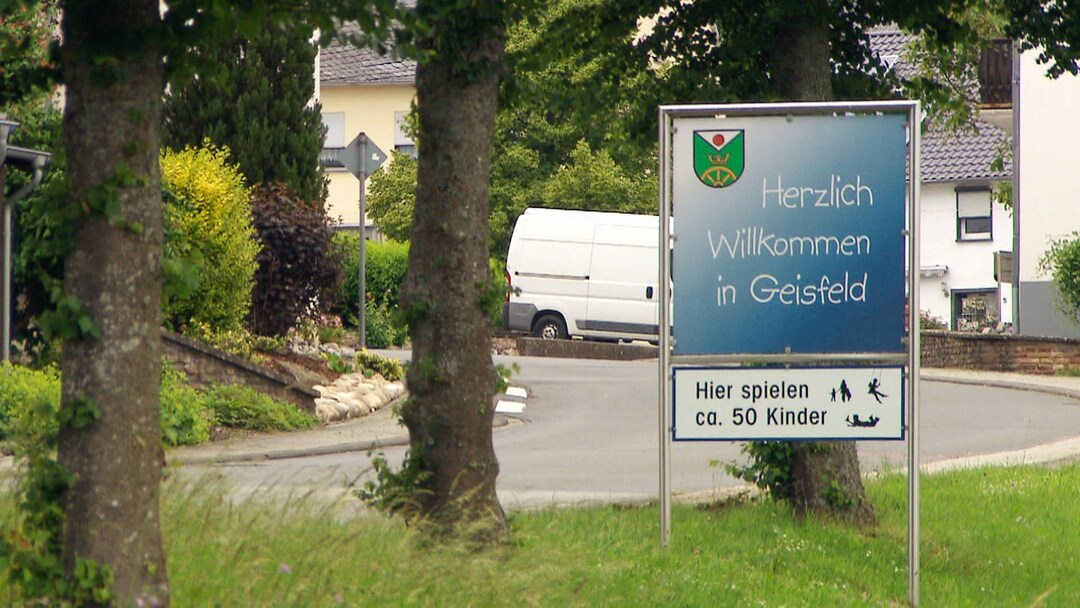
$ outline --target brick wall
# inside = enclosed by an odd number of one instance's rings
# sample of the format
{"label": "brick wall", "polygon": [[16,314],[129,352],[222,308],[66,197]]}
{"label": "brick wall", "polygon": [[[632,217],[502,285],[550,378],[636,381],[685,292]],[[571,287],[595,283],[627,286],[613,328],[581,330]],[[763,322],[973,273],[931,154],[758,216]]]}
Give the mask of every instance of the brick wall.
{"label": "brick wall", "polygon": [[1057,338],[1043,338],[1002,334],[976,334],[940,331],[923,331],[921,335],[921,365],[927,367],[962,368],[1052,375],[1066,368],[1080,368],[1080,340]]}
{"label": "brick wall", "polygon": [[314,399],[320,395],[309,388],[297,385],[292,379],[253,364],[246,360],[215,349],[175,333],[162,330],[162,345],[165,358],[173,365],[184,372],[192,384],[203,386],[213,383],[246,385],[279,400],[290,402],[311,413],[315,411]]}
{"label": "brick wall", "polygon": [[545,340],[537,338],[521,337],[517,339],[518,353],[523,356],[557,357],[570,358],[617,360],[628,360],[658,358],[658,347],[641,344],[620,344],[596,341],[580,340]]}
{"label": "brick wall", "polygon": [[[923,330],[921,337],[921,364],[925,367],[959,368],[1052,375],[1066,368],[1080,368],[1080,340],[1019,336],[1008,334],[979,334]],[[656,347],[639,344],[616,344],[579,340],[542,340],[534,338],[518,338],[517,347],[520,355],[621,360],[654,358],[658,356]]]}

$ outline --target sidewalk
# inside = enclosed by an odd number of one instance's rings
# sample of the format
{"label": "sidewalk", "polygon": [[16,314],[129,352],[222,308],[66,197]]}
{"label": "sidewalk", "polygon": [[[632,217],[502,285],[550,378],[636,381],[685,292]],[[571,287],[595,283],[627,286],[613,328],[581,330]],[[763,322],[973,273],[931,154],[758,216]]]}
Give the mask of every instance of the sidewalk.
{"label": "sidewalk", "polygon": [[291,432],[268,433],[193,446],[180,446],[166,450],[166,459],[169,464],[189,465],[281,459],[368,450],[374,447],[378,448],[408,444],[408,431],[398,420],[389,406],[362,417],[340,422],[327,423],[313,429]]}
{"label": "sidewalk", "polygon": [[[169,464],[192,465],[233,462],[250,462],[360,451],[408,444],[408,432],[397,420],[391,407],[385,407],[372,414],[299,432],[263,434],[197,446],[181,446],[167,451],[166,457]],[[1080,399],[1080,377],[1051,376],[938,368],[923,368],[920,377],[922,381],[954,383],[1038,391]],[[994,463],[1006,464],[1047,462],[1080,456],[1080,437],[1060,442],[1006,453],[971,457],[951,466],[971,466]],[[496,414],[495,427],[506,426],[510,421],[505,415]]]}

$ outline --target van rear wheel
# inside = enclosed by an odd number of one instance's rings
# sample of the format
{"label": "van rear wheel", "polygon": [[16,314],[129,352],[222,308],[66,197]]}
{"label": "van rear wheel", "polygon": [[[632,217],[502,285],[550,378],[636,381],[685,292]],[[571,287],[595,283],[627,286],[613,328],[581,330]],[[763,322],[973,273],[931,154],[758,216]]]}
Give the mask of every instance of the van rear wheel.
{"label": "van rear wheel", "polygon": [[559,316],[551,314],[546,314],[537,319],[533,326],[533,333],[536,337],[547,340],[564,339],[568,339],[568,332],[565,323]]}

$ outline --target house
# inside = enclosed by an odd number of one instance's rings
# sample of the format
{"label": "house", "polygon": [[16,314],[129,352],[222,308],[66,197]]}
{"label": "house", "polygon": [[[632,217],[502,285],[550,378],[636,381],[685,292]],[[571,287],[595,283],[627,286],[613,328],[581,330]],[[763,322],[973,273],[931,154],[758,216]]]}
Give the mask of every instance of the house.
{"label": "house", "polygon": [[[1074,178],[1074,161],[1080,157],[1080,122],[1072,114],[1080,104],[1080,77],[1066,73],[1056,79],[1046,76],[1047,66],[1037,63],[1038,49],[1020,52],[1008,41],[1000,41],[983,52],[979,69],[979,91],[981,116],[1010,135],[1014,171],[1012,175],[1011,244],[1005,241],[1004,211],[997,204],[991,204],[991,239],[995,245],[980,251],[974,245],[964,245],[964,265],[979,264],[978,277],[985,283],[986,249],[999,251],[996,268],[1002,283],[1000,291],[1001,319],[1012,322],[1012,331],[1021,335],[1072,338],[1080,338],[1080,325],[1059,310],[1051,277],[1040,266],[1053,240],[1074,238],[1080,230],[1080,180]],[[933,307],[932,284],[926,273],[952,254],[936,253],[930,243],[941,243],[940,237],[931,237],[934,224],[927,220],[929,211],[939,204],[927,182],[935,171],[927,166],[936,144],[930,136],[924,140],[923,237],[923,287],[919,295]],[[971,290],[981,289],[965,281],[942,280],[942,291],[963,296]],[[952,318],[966,314],[952,297]],[[981,176],[965,175],[969,179],[1001,179],[1001,174]],[[948,276],[959,276],[958,267],[949,265]],[[976,228],[987,223],[975,218]]]}
{"label": "house", "polygon": [[[1011,214],[993,194],[996,187],[1012,179],[1012,169],[1008,157],[1000,170],[991,169],[993,161],[1007,152],[1011,140],[1008,131],[998,126],[1011,127],[1007,104],[1001,102],[1001,86],[992,86],[1000,72],[985,68],[980,71],[981,110],[976,132],[923,131],[921,141],[921,185],[919,299],[921,312],[955,330],[977,330],[1012,322],[1011,288],[1000,280],[1009,278],[995,271],[995,263],[1002,257],[999,252],[1011,250],[1013,237]],[[907,47],[914,38],[894,28],[881,27],[869,31],[871,47],[900,78],[914,77],[916,69],[907,58]],[[984,58],[988,66],[999,65],[992,61],[996,56]]]}
{"label": "house", "polygon": [[[335,42],[321,50],[318,59],[318,82],[317,93],[322,105],[322,118],[327,130],[322,159],[329,181],[327,208],[329,216],[340,219],[342,228],[356,229],[360,226],[359,213],[360,184],[354,175],[343,168],[338,158],[339,152],[360,133],[365,133],[369,140],[389,155],[393,149],[415,154],[415,144],[402,128],[415,98],[415,62],[390,56],[384,56],[370,49]],[[365,220],[365,232],[370,238],[374,230],[370,220]]]}
{"label": "house", "polygon": [[1080,337],[1080,327],[1058,310],[1051,278],[1039,270],[1039,263],[1052,240],[1069,237],[1080,230],[1080,184],[1074,163],[1080,156],[1080,122],[1074,114],[1080,106],[1080,77],[1066,73],[1054,80],[1046,76],[1046,66],[1036,63],[1037,50],[1022,52],[1013,60],[1016,76],[1012,91],[1016,138],[1014,153],[1016,164],[1015,202],[1019,227],[1016,260],[1019,281],[1016,286],[1015,304],[1017,308],[1015,328],[1023,335],[1059,337]]}

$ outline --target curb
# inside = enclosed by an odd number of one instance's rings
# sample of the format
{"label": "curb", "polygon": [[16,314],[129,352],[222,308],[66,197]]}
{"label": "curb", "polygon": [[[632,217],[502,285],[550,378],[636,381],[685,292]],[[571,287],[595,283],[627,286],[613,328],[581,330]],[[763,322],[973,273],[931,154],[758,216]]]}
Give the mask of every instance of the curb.
{"label": "curb", "polygon": [[[208,465],[213,464],[248,463],[339,454],[354,452],[363,452],[391,447],[407,446],[410,442],[407,432],[379,439],[360,441],[354,441],[300,448],[212,454],[201,455],[197,454],[171,458],[166,454],[166,466]],[[505,414],[495,414],[492,429],[510,425],[510,419]]]}
{"label": "curb", "polygon": [[[248,463],[376,450],[409,445],[408,433],[370,441],[357,441],[303,448],[242,452],[223,454],[189,455],[177,458],[170,458],[166,455],[168,465],[177,466],[240,463]],[[1057,395],[1080,400],[1080,391],[1063,387],[1020,381],[993,378],[959,377],[948,374],[931,373],[920,373],[920,380],[926,381],[1033,391]],[[509,418],[503,414],[496,414],[493,423],[493,428],[500,428],[510,424]],[[983,457],[985,459],[994,456],[990,454]]]}
{"label": "curb", "polygon": [[920,380],[927,381],[978,386],[984,386],[1046,393],[1080,400],[1080,390],[1046,384],[1038,384],[1033,382],[1001,379],[997,378],[958,377],[947,374],[939,374],[933,372],[920,374]]}

